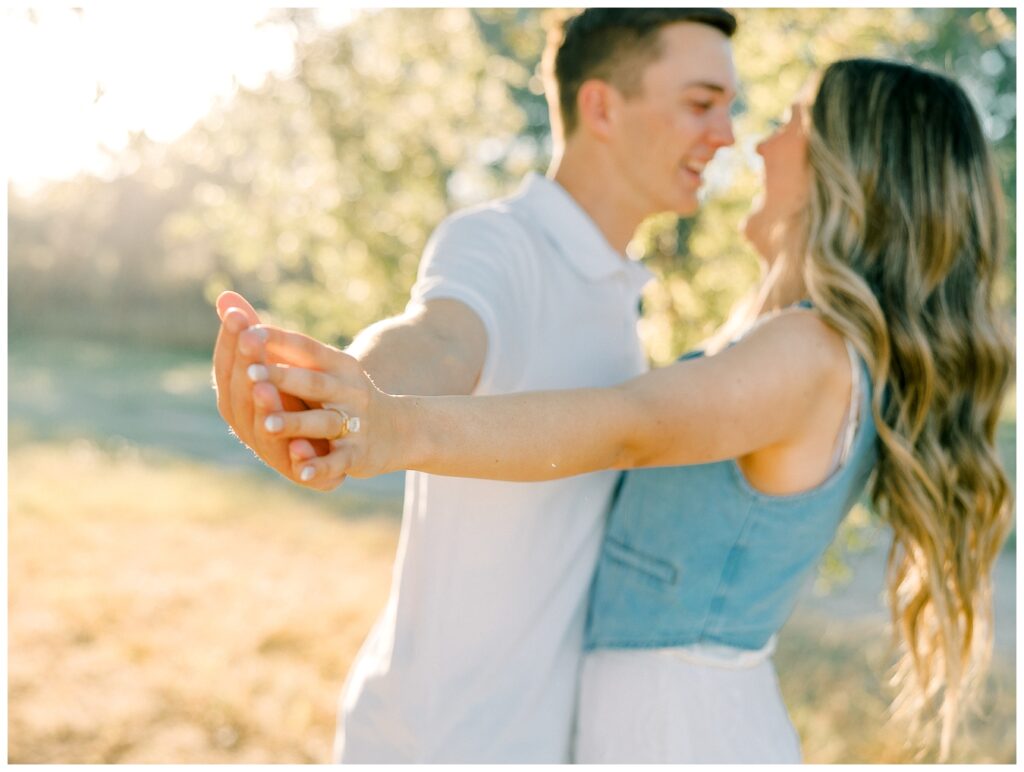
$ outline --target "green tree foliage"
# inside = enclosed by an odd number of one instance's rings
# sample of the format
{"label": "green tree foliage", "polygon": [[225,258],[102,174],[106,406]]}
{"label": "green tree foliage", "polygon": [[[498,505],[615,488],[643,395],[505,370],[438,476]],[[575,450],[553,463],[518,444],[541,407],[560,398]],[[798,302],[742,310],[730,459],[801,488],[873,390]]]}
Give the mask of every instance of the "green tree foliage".
{"label": "green tree foliage", "polygon": [[510,183],[505,167],[516,162],[516,141],[524,127],[524,116],[509,97],[508,87],[527,86],[530,75],[513,61],[492,54],[483,43],[472,14],[459,8],[365,13],[340,31],[325,32],[310,24],[306,12],[291,11],[280,20],[297,29],[295,74],[289,79],[270,81],[259,91],[245,93],[200,128],[189,140],[214,151],[220,182],[197,189],[195,205],[172,222],[174,241],[192,250],[211,249],[225,256],[232,267],[211,281],[209,293],[237,284],[238,277],[257,277],[253,295],[267,303],[283,321],[332,340],[349,338],[365,325],[402,309],[428,235],[450,210],[502,194]]}
{"label": "green tree foliage", "polygon": [[[76,329],[113,327],[154,341],[153,330],[170,330],[207,346],[216,330],[208,303],[220,288],[237,288],[271,310],[278,321],[341,342],[375,319],[402,310],[426,238],[441,219],[452,210],[513,191],[526,170],[546,168],[550,152],[549,128],[538,68],[549,12],[536,9],[409,9],[361,12],[348,26],[323,30],[309,10],[283,10],[270,20],[294,31],[296,60],[293,72],[217,106],[192,131],[166,147],[137,136],[106,179],[83,177],[44,189],[31,198],[10,194],[11,322],[36,320],[56,301]],[[743,90],[736,109],[737,144],[709,166],[706,204],[695,218],[654,217],[643,225],[630,251],[645,258],[662,280],[648,292],[642,333],[654,361],[668,362],[709,334],[761,275],[758,262],[738,231],[760,182],[754,145],[814,70],[841,56],[876,55],[910,59],[946,69],[964,82],[983,112],[1010,198],[1015,186],[1015,12],[979,9],[748,9],[739,11],[740,29],[733,43]],[[1001,299],[1012,307],[1014,264],[1009,261]]]}
{"label": "green tree foliage", "polygon": [[996,292],[1002,307],[1013,309],[1016,283],[1016,206],[1016,86],[1015,9],[973,9],[933,8],[916,11],[928,32],[915,44],[909,46],[909,54],[916,59],[950,73],[968,90],[982,116],[985,130],[992,145],[1007,202],[1008,239],[1005,270]]}

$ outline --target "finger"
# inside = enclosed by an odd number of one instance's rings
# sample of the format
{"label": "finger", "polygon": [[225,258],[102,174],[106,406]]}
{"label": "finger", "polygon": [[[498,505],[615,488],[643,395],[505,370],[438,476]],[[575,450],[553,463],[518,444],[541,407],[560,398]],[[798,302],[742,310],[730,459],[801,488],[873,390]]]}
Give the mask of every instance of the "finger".
{"label": "finger", "polygon": [[326,456],[304,460],[293,460],[293,471],[297,479],[304,485],[320,490],[330,490],[337,486],[345,477],[351,462],[352,446],[348,443],[342,440],[333,451]]}
{"label": "finger", "polygon": [[[293,364],[273,355],[266,350],[265,343],[267,333],[263,327],[253,327],[243,331],[238,337],[238,350],[244,356],[257,363],[272,364]],[[313,406],[285,392],[281,394],[286,410],[302,410]]]}
{"label": "finger", "polygon": [[282,401],[284,411],[300,411],[320,406],[314,403],[309,403],[295,396],[285,393],[280,393],[280,397]]}
{"label": "finger", "polygon": [[[253,384],[253,430],[255,435],[253,439],[253,447],[262,456],[280,457],[284,462],[286,454],[290,458],[289,450],[284,445],[289,436],[286,432],[268,430],[267,419],[270,415],[303,416],[309,409],[304,406],[300,411],[290,411],[286,399],[290,395],[282,394],[270,382],[263,381]],[[302,440],[302,446],[308,457],[324,456],[331,451],[330,441],[311,434],[308,439]],[[341,420],[339,416],[338,427],[340,432]]]}
{"label": "finger", "polygon": [[312,442],[304,438],[298,439],[292,439],[289,443],[289,453],[293,462],[309,460],[319,455],[327,455],[331,450],[328,444],[326,453],[318,453]]}
{"label": "finger", "polygon": [[[295,469],[301,469],[300,463],[318,457],[323,457],[333,451],[332,442],[325,440],[311,440],[304,438],[290,440],[288,446],[289,453],[293,468],[293,475]],[[339,479],[331,484],[331,489],[345,480],[346,475],[342,475]]]}
{"label": "finger", "polygon": [[219,317],[224,320],[226,312],[231,308],[237,308],[243,312],[248,320],[248,325],[259,324],[260,320],[257,313],[251,304],[240,294],[232,291],[224,291],[216,298],[216,306]]}
{"label": "finger", "polygon": [[[320,456],[323,457],[329,455],[334,449],[330,441],[320,440],[311,441],[307,439],[292,439],[289,443],[289,452],[292,465],[292,475],[297,479],[305,462]],[[342,474],[334,478],[321,478],[318,484],[318,489],[325,490],[332,490],[346,480],[347,474]],[[319,443],[324,443],[327,449],[320,453]]]}
{"label": "finger", "polygon": [[262,327],[256,326],[242,330],[237,337],[237,349],[242,355],[259,361],[263,361],[265,355],[264,344],[267,334]]}
{"label": "finger", "polygon": [[238,334],[248,326],[248,318],[242,310],[232,307],[224,310],[213,355],[213,372],[218,408],[223,418],[237,431],[232,408],[231,387]]}
{"label": "finger", "polygon": [[[334,440],[348,432],[348,421],[336,410],[317,409],[298,412],[271,412],[264,417],[264,430],[273,435],[280,437]],[[254,389],[269,384],[255,384]]]}
{"label": "finger", "polygon": [[[243,329],[261,323],[258,314],[250,303],[238,293],[231,291],[224,291],[217,297],[216,304],[218,314],[222,320],[231,309],[238,309],[245,315],[247,322]],[[279,363],[284,362],[272,355],[266,357],[268,361]],[[246,342],[241,343],[243,350],[250,348],[253,344]],[[242,340],[247,341],[246,335],[242,335]],[[285,398],[286,408],[287,409],[287,398]]]}
{"label": "finger", "polygon": [[268,355],[288,364],[300,367],[323,370],[329,370],[339,366],[339,361],[353,359],[340,350],[301,333],[289,331],[270,325],[261,325],[257,328],[266,331],[265,349]]}
{"label": "finger", "polygon": [[251,386],[252,402],[251,446],[258,455],[284,474],[289,474],[290,458],[287,453],[286,441],[266,432],[265,428],[266,416],[280,412],[283,408],[281,396],[273,385],[267,382],[261,382]]}
{"label": "finger", "polygon": [[250,427],[251,440],[250,445],[258,455],[284,474],[288,474],[287,465],[291,459],[286,460],[287,450],[285,442],[265,433],[264,424],[267,415],[281,411],[283,407],[279,393],[271,384],[265,382],[254,385],[250,390],[252,394],[252,423]]}
{"label": "finger", "polygon": [[[252,385],[253,397],[253,420],[251,446],[258,455],[293,482],[302,483],[292,471],[293,464],[288,447],[289,441],[287,437],[266,430],[266,419],[269,414],[282,415],[282,399],[276,388],[268,382],[264,381]],[[314,449],[325,455],[331,450],[328,440],[314,440],[317,445]],[[297,415],[289,412],[283,415]],[[309,447],[315,447],[308,441]]]}
{"label": "finger", "polygon": [[[263,343],[265,333],[258,328],[250,328],[239,335],[238,342],[238,349],[258,362],[274,364],[286,364],[278,357],[269,354],[266,350]],[[312,405],[297,397],[287,393],[281,393],[280,397],[284,410],[291,411],[305,410],[311,407],[319,407],[319,405]]]}
{"label": "finger", "polygon": [[241,334],[250,326],[259,322],[259,317],[251,305],[238,293],[228,291],[220,294],[216,302],[217,311],[222,321],[215,350],[215,359],[214,376],[217,387],[218,405],[224,418],[234,426],[235,416],[231,386],[234,372],[234,361],[237,350],[237,336]]}
{"label": "finger", "polygon": [[306,401],[341,403],[355,402],[360,404],[359,391],[347,386],[334,374],[298,367],[290,367],[257,363],[247,369],[247,375],[253,382],[268,381],[282,391],[296,396]]}
{"label": "finger", "polygon": [[324,456],[332,451],[331,441],[317,438],[304,438],[297,440],[293,440],[289,443],[289,447],[293,443],[302,443],[304,447],[308,447],[310,456]]}
{"label": "finger", "polygon": [[272,414],[277,415],[284,410],[281,396],[276,388],[269,382],[263,381],[252,385],[252,397],[254,422],[261,426],[265,423],[266,418]]}
{"label": "finger", "polygon": [[252,384],[247,374],[247,370],[251,365],[262,361],[262,346],[244,345],[258,335],[249,328],[237,336],[234,357],[232,363],[228,396],[234,424],[243,427],[246,434],[250,439],[245,441],[252,446],[254,411]]}

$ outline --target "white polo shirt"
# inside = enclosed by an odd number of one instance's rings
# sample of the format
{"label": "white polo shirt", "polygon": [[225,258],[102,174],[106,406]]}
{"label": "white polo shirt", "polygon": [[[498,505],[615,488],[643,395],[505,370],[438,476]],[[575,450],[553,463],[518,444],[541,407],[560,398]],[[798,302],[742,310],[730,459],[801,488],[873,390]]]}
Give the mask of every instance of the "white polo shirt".
{"label": "white polo shirt", "polygon": [[[342,762],[568,762],[587,599],[616,472],[606,471],[541,483],[509,483],[408,473],[402,526],[389,601],[353,665],[343,691],[335,756]],[[487,329],[488,351],[476,394],[613,385],[645,371],[647,365],[636,332],[640,291],[651,277],[646,268],[615,251],[576,202],[554,181],[531,173],[515,196],[458,213],[445,220],[428,242],[410,304],[441,298],[459,299],[476,312]]]}

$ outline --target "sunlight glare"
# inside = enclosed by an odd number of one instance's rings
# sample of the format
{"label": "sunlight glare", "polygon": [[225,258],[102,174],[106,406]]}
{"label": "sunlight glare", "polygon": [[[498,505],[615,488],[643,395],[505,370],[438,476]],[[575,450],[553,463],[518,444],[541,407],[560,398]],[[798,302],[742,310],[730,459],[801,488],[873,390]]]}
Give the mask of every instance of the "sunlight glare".
{"label": "sunlight glare", "polygon": [[[293,64],[293,35],[288,25],[260,23],[270,11],[268,7],[237,5],[173,6],[116,4],[94,4],[81,11],[50,6],[31,11],[5,8],[2,12],[2,60],[5,72],[5,103],[10,107],[4,131],[8,176],[20,189],[33,189],[47,180],[69,177],[82,170],[102,174],[109,161],[105,148],[114,153],[126,146],[130,132],[144,132],[153,140],[167,143],[183,133],[207,112],[217,98],[229,98],[238,87],[258,88],[269,73],[286,76]],[[344,14],[321,14],[324,25],[343,24],[351,18],[351,11]]]}

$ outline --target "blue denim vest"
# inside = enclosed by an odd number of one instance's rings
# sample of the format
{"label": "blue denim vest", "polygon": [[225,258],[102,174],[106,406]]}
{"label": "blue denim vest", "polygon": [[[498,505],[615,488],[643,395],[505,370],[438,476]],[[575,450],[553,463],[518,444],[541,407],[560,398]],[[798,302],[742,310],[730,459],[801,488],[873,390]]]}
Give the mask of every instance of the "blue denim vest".
{"label": "blue denim vest", "polygon": [[859,359],[862,373],[860,420],[851,451],[844,465],[818,487],[798,494],[778,496],[764,494],[751,487],[734,460],[698,465],[644,469],[625,472],[611,511],[592,588],[585,637],[584,649],[677,647],[700,643],[721,644],[743,649],[760,649],[790,616],[802,586],[833,539],[841,520],[859,499],[876,461],[876,430],[871,411],[871,378],[864,361]]}

